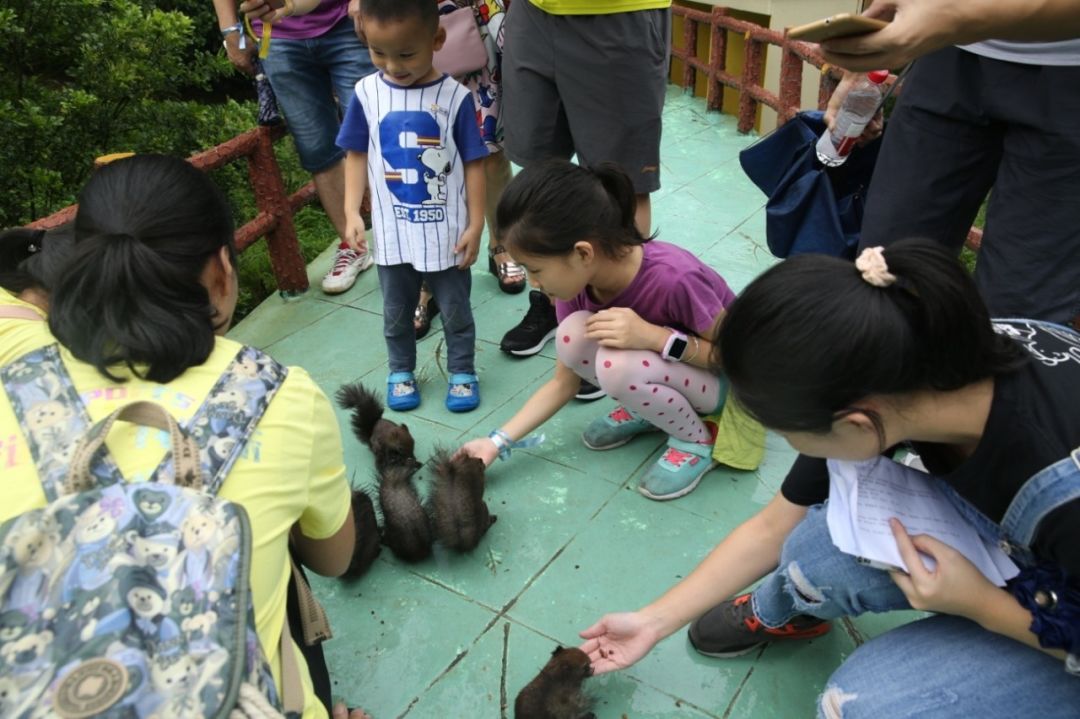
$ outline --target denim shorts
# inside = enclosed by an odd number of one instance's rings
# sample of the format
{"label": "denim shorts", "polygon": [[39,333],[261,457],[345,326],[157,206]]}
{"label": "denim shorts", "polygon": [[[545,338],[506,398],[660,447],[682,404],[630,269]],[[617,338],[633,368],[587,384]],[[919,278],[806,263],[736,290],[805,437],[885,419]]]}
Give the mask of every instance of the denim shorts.
{"label": "denim shorts", "polygon": [[335,143],[343,110],[348,103],[357,81],[374,70],[366,47],[357,38],[351,18],[345,17],[324,35],[308,39],[272,39],[268,56],[262,63],[294,140],[302,165],[307,171],[315,173],[330,168],[343,158],[344,153]]}

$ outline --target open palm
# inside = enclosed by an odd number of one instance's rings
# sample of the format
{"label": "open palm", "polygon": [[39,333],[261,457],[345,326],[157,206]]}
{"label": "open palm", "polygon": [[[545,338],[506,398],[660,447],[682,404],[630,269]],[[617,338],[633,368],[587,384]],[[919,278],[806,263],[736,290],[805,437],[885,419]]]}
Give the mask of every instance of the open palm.
{"label": "open palm", "polygon": [[581,632],[580,636],[586,640],[580,647],[590,658],[594,675],[627,668],[645,656],[661,638],[655,627],[653,619],[639,612],[609,614],[587,629]]}

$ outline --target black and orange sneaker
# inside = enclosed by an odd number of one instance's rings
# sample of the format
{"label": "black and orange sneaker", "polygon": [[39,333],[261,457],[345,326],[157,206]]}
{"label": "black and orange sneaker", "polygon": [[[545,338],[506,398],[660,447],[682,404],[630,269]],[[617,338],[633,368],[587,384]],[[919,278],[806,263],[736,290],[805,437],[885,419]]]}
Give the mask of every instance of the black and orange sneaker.
{"label": "black and orange sneaker", "polygon": [[770,641],[814,638],[826,634],[831,628],[829,621],[806,615],[799,615],[777,628],[766,627],[753,612],[750,593],[745,593],[731,600],[726,601],[710,610],[691,624],[688,632],[690,641],[695,650],[706,656],[725,658],[740,656]]}

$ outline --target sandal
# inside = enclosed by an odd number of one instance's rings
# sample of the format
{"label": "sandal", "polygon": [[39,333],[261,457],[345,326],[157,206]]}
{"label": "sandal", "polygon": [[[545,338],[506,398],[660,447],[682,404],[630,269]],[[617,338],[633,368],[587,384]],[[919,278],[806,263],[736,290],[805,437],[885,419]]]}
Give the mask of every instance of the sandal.
{"label": "sandal", "polygon": [[432,321],[439,312],[439,308],[433,295],[428,300],[426,304],[418,304],[414,312],[414,327],[416,340],[419,340],[426,336],[430,330]]}
{"label": "sandal", "polygon": [[511,261],[497,263],[494,256],[506,253],[505,248],[501,245],[497,245],[489,249],[489,272],[497,278],[500,290],[508,294],[518,294],[526,288],[526,273],[524,268],[518,263]]}

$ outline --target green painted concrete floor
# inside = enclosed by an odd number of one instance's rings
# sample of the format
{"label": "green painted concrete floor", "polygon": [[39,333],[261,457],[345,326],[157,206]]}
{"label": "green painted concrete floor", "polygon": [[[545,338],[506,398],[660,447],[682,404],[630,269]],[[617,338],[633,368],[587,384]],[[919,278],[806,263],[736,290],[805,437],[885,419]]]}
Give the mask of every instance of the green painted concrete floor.
{"label": "green painted concrete floor", "polygon": [[[764,464],[754,473],[715,468],[692,495],[666,503],[653,502],[635,492],[640,474],[658,457],[663,438],[650,433],[613,452],[591,452],[579,441],[586,422],[614,405],[608,400],[571,404],[544,426],[547,442],[489,470],[486,500],[499,519],[472,555],[451,555],[437,547],[434,558],[412,566],[398,561],[385,548],[370,573],[355,581],[312,579],[330,615],[335,637],[325,645],[336,696],[367,709],[376,719],[396,717],[453,719],[510,717],[516,693],[536,674],[557,644],[578,645],[577,634],[606,612],[635,609],[652,600],[689,571],[732,528],[763,506],[776,492],[794,454],[778,437],[770,436]],[[795,645],[773,645],[737,659],[719,660],[697,656],[682,631],[667,639],[630,670],[588,680],[598,719],[693,717],[797,717],[813,715],[814,700],[832,670],[864,640],[911,617],[899,614],[844,621],[822,639]],[[736,156],[754,137],[737,134],[733,117],[706,112],[703,101],[672,87],[666,103],[661,157],[663,189],[653,195],[653,217],[661,238],[692,250],[720,272],[737,292],[774,261],[764,242],[764,198],[742,173]],[[329,395],[343,383],[360,380],[383,393],[386,371],[376,273],[366,272],[349,292],[331,298],[317,288],[330,260],[329,250],[309,267],[312,289],[297,300],[268,299],[231,332],[231,337],[266,349],[281,362],[304,366]],[[477,362],[484,397],[479,410],[458,416],[445,411],[444,346],[439,321],[419,346],[418,370],[425,404],[403,418],[417,439],[417,456],[424,460],[435,445],[455,447],[500,425],[551,374],[554,356],[550,342],[540,356],[517,360],[498,351],[498,340],[525,313],[525,295],[503,295],[481,261],[474,268],[473,303],[478,331]],[[351,436],[345,414],[340,412],[346,462],[355,486],[373,485],[372,455]]]}

